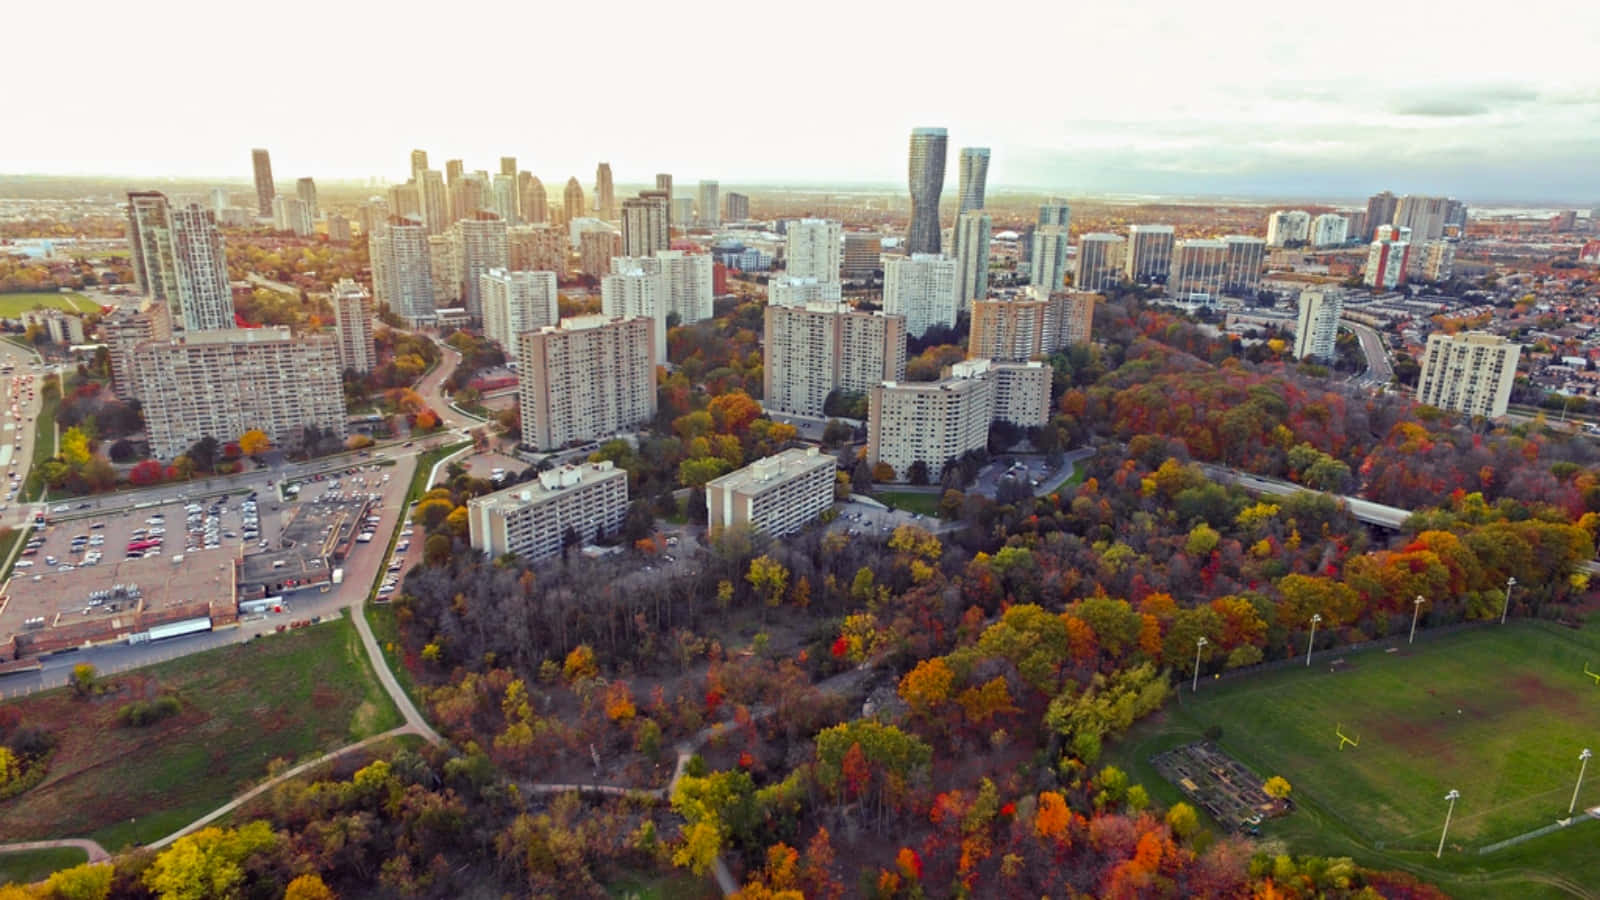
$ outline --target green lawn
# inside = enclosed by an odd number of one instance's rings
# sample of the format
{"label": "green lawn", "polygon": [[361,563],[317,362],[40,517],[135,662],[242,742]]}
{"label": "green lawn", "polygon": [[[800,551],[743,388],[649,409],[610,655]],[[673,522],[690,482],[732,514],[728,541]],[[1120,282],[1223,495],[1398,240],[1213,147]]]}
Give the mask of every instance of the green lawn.
{"label": "green lawn", "polygon": [[[298,761],[397,726],[402,719],[374,677],[352,623],[344,619],[189,656],[107,678],[114,691],[92,700],[78,700],[62,689],[16,701],[24,720],[45,727],[60,739],[43,784],[0,804],[0,841],[89,836],[111,850],[160,837],[212,810],[266,775],[273,760]],[[184,705],[179,715],[143,729],[118,725],[117,709],[136,698],[147,698],[174,692]]]}
{"label": "green lawn", "polygon": [[0,293],[0,318],[16,319],[24,312],[39,306],[58,308],[71,312],[81,312],[85,313],[99,310],[98,304],[81,294],[74,292],[33,292],[29,293]]}
{"label": "green lawn", "polygon": [[28,502],[38,500],[43,492],[42,465],[56,455],[55,436],[56,417],[62,397],[59,377],[51,375],[40,379],[40,410],[35,422],[35,438],[32,449],[32,457],[21,497]]}
{"label": "green lawn", "polygon": [[[1478,855],[1477,848],[1551,823],[1567,814],[1582,748],[1600,746],[1600,686],[1582,670],[1600,671],[1600,634],[1532,622],[1452,634],[1391,653],[1381,648],[1348,654],[1343,669],[1330,673],[1328,660],[1237,680],[1203,683],[1197,697],[1184,688],[1182,699],[1108,748],[1107,761],[1124,767],[1161,802],[1175,802],[1181,795],[1150,768],[1148,758],[1161,750],[1200,738],[1207,726],[1222,728],[1220,745],[1264,776],[1280,774],[1292,783],[1299,811],[1263,827],[1266,836],[1286,839],[1297,851],[1349,855],[1376,867],[1410,869],[1461,896],[1501,896],[1515,882],[1519,896],[1536,896],[1536,886],[1564,878],[1584,884],[1600,884],[1600,822],[1589,822],[1494,854]],[[1444,860],[1433,858],[1447,803],[1443,796],[1452,788],[1460,791]],[[1579,808],[1600,804],[1600,778],[1586,778]],[[1361,743],[1340,751],[1335,727]]]}
{"label": "green lawn", "polygon": [[942,494],[905,491],[875,491],[871,497],[894,508],[921,514],[937,518]]}
{"label": "green lawn", "polygon": [[45,879],[55,872],[87,862],[87,852],[71,847],[6,853],[0,854],[0,884],[30,884]]}

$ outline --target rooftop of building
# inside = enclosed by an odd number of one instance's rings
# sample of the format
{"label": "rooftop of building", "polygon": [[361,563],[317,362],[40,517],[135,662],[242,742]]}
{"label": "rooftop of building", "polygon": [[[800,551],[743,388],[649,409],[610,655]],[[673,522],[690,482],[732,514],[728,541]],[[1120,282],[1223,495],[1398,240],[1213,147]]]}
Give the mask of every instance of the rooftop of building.
{"label": "rooftop of building", "polygon": [[169,343],[173,346],[287,342],[294,341],[289,326],[264,326],[259,328],[238,328],[183,332],[174,336]]}
{"label": "rooftop of building", "polygon": [[823,467],[834,468],[836,464],[832,456],[823,454],[815,447],[789,449],[755,461],[744,467],[707,482],[707,489],[728,489],[747,492]]}
{"label": "rooftop of building", "polygon": [[568,465],[540,472],[537,480],[518,484],[502,490],[470,500],[469,505],[474,509],[487,508],[511,511],[533,503],[537,503],[574,489],[618,477],[626,478],[626,470],[618,469],[609,459],[597,462]]}

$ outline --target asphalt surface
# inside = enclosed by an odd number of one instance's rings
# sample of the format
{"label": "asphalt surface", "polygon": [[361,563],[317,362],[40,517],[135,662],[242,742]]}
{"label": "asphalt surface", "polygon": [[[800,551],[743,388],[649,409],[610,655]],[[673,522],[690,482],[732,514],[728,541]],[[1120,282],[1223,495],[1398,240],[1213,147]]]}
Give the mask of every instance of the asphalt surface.
{"label": "asphalt surface", "polygon": [[1357,336],[1368,364],[1368,371],[1354,380],[1359,384],[1367,385],[1388,384],[1393,378],[1392,365],[1380,336],[1376,330],[1366,325],[1347,320],[1341,320],[1341,325],[1349,329]]}

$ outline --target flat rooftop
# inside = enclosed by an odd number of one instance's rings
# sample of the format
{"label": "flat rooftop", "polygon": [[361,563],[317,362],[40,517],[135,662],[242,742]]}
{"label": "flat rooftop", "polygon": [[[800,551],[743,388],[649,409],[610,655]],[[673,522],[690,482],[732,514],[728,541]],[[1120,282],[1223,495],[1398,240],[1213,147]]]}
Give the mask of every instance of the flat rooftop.
{"label": "flat rooftop", "polygon": [[815,448],[792,448],[777,454],[757,460],[746,466],[708,482],[707,489],[730,489],[746,493],[759,490],[766,486],[825,466],[831,468],[836,467],[836,460],[830,455],[821,453]]}
{"label": "flat rooftop", "polygon": [[617,477],[626,477],[625,470],[617,469],[610,460],[596,463],[571,464],[541,472],[537,480],[517,484],[503,490],[472,499],[469,504],[475,508],[501,509],[509,511],[556,496],[565,491]]}
{"label": "flat rooftop", "polygon": [[243,556],[239,584],[246,587],[266,583],[280,585],[289,580],[305,583],[327,580],[331,567],[337,566],[356,535],[364,529],[367,510],[376,507],[363,492],[332,500],[322,498],[298,502],[289,506],[290,518],[284,525],[278,546]]}

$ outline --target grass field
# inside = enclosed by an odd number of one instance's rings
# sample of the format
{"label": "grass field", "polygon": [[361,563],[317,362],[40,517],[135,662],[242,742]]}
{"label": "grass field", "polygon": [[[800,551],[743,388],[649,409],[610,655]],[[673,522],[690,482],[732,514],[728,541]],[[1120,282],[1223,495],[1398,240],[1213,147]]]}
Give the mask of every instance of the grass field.
{"label": "grass field", "polygon": [[[1443,883],[1459,896],[1502,896],[1509,878],[1529,887],[1518,896],[1569,896],[1550,882],[1600,885],[1600,822],[1591,822],[1488,855],[1477,855],[1477,848],[1547,825],[1567,814],[1582,748],[1600,746],[1600,686],[1582,673],[1585,663],[1600,672],[1600,634],[1532,622],[1457,633],[1392,653],[1379,648],[1348,654],[1340,671],[1331,672],[1326,657],[1311,665],[1202,685],[1198,697],[1184,690],[1181,702],[1134,730],[1107,755],[1166,804],[1182,798],[1147,763],[1155,752],[1200,738],[1207,727],[1221,727],[1220,745],[1264,776],[1282,775],[1293,784],[1299,811],[1264,827],[1265,836],[1285,839],[1296,851],[1350,855],[1373,866],[1406,868]],[[1444,860],[1433,859],[1447,804],[1443,796],[1452,788],[1460,791]],[[1590,777],[1579,798],[1579,809],[1600,804],[1600,778]],[[1360,741],[1359,747],[1340,750],[1335,727]]]}
{"label": "grass field", "polygon": [[55,436],[56,416],[61,404],[62,395],[59,376],[50,375],[40,379],[40,392],[41,406],[35,422],[35,438],[32,445],[32,456],[21,497],[28,502],[38,500],[44,491],[44,485],[41,467],[56,455]]}
{"label": "grass field", "polygon": [[0,854],[0,884],[28,884],[45,879],[55,872],[87,862],[87,852],[69,847]]}
{"label": "grass field", "polygon": [[[273,759],[297,761],[397,726],[402,720],[373,675],[352,623],[343,620],[188,656],[108,678],[114,689],[105,696],[81,701],[62,689],[17,701],[25,723],[35,723],[55,733],[59,740],[46,780],[37,787],[0,804],[0,841],[88,836],[111,850],[159,838],[222,804],[244,788],[266,776]],[[134,699],[150,698],[165,692],[175,692],[184,706],[178,715],[142,729],[118,725],[117,709]]]}
{"label": "grass field", "polygon": [[71,312],[90,312],[99,310],[99,305],[85,296],[75,292],[33,292],[29,293],[0,293],[0,318],[16,319],[24,312],[39,306],[58,308]]}
{"label": "grass field", "polygon": [[893,508],[921,514],[933,518],[937,518],[941,497],[940,493],[926,493],[907,491],[876,491],[870,496]]}

